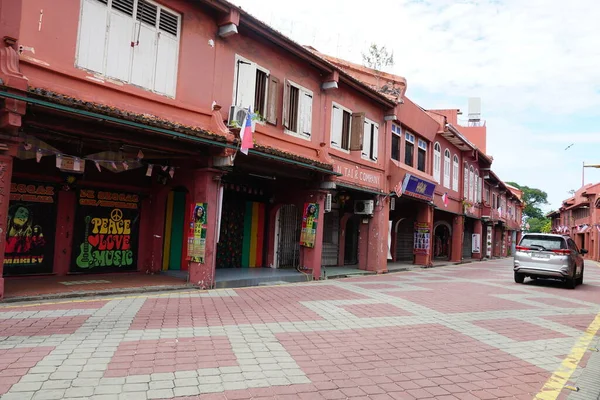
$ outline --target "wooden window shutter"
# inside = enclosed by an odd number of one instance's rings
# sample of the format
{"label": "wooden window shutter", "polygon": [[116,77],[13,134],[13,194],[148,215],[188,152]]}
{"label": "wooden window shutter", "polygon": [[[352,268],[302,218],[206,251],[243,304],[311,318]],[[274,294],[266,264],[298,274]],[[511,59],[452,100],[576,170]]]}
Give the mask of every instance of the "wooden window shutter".
{"label": "wooden window shutter", "polygon": [[352,116],[351,132],[351,136],[350,151],[359,151],[363,150],[364,125],[365,121],[365,113],[353,113]]}
{"label": "wooden window shutter", "polygon": [[282,123],[285,128],[289,128],[289,121],[290,91],[290,83],[286,80],[284,85],[283,98],[282,122]]}
{"label": "wooden window shutter", "polygon": [[270,75],[269,80],[268,90],[266,120],[268,124],[277,125],[278,107],[278,93],[280,85],[280,82],[278,78],[271,76]]}

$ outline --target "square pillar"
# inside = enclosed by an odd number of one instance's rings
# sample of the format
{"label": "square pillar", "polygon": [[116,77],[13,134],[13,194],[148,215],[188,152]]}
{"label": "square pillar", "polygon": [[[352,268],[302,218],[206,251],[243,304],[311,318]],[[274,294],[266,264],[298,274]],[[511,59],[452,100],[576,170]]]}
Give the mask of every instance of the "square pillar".
{"label": "square pillar", "polygon": [[472,253],[472,257],[475,259],[480,260],[483,258],[486,246],[485,247],[486,239],[483,230],[483,224],[481,220],[475,220],[473,233],[475,234],[479,234],[480,238],[480,252],[478,253]]}
{"label": "square pillar", "polygon": [[[461,262],[463,257],[462,250],[464,231],[464,216],[455,216],[453,219],[452,236],[452,240],[450,256],[450,261],[455,263]],[[470,256],[470,254],[466,254],[463,256]]]}
{"label": "square pillar", "polygon": [[[197,203],[207,203],[206,216],[206,224],[207,228],[205,240],[205,248],[204,263],[189,261],[189,282],[203,289],[209,289],[214,287],[215,281],[216,253],[216,242],[218,230],[219,192],[221,181],[222,171],[210,169],[195,170],[192,175],[193,183],[193,189],[191,198],[193,207]],[[186,210],[186,212],[191,212],[191,210]]]}
{"label": "square pillar", "polygon": [[[0,155],[0,299],[4,299],[4,286],[3,269],[5,249],[8,212],[13,165],[13,156],[9,148],[9,152],[5,152]],[[16,153],[16,146],[13,150]]]}
{"label": "square pillar", "polygon": [[[324,203],[327,192],[317,191],[312,191],[307,193],[305,199],[305,203],[316,203],[318,206],[318,216],[316,225],[315,242],[313,248],[301,246],[301,257],[302,263],[305,269],[312,270],[313,279],[317,280],[321,280],[321,272],[323,237],[324,213]],[[305,209],[304,202],[301,207],[302,217],[304,217]]]}
{"label": "square pillar", "polygon": [[434,234],[433,230],[434,224],[434,206],[427,204],[422,204],[418,206],[417,217],[417,223],[428,223],[430,233],[429,250],[426,255],[420,254],[415,255],[415,264],[425,266],[433,266],[433,252]]}
{"label": "square pillar", "polygon": [[387,272],[388,237],[389,225],[389,197],[385,197],[377,200],[373,216],[369,221],[366,238],[360,238],[368,243],[367,250],[366,270],[381,273]]}

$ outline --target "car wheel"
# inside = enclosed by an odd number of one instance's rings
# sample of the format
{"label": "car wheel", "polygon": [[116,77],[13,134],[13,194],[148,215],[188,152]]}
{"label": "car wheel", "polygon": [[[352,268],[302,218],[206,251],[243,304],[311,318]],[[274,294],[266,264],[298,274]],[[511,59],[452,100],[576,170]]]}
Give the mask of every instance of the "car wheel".
{"label": "car wheel", "polygon": [[577,284],[576,274],[576,270],[574,267],[573,276],[566,279],[566,287],[569,289],[575,289],[575,288]]}
{"label": "car wheel", "polygon": [[523,283],[525,279],[525,275],[522,273],[514,272],[514,279],[516,283]]}
{"label": "car wheel", "polygon": [[576,281],[577,285],[582,285],[583,283],[584,269],[583,265],[582,267],[581,274],[579,278],[578,277]]}

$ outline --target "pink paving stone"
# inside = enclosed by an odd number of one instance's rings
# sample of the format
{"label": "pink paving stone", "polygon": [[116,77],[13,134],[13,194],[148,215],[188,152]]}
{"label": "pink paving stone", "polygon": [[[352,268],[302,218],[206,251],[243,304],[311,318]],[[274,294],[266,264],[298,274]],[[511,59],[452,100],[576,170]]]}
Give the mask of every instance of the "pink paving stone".
{"label": "pink paving stone", "polygon": [[35,312],[40,311],[63,310],[84,309],[100,309],[109,302],[107,301],[75,301],[73,302],[69,302],[54,304],[43,304],[32,306],[28,306],[12,307],[10,306],[0,307],[0,312],[10,312],[33,311]]}
{"label": "pink paving stone", "polygon": [[[411,301],[440,312],[447,313],[478,312],[510,310],[529,309],[536,307],[492,296],[502,294],[519,294],[521,293],[508,289],[483,285],[478,285],[467,283],[419,283],[414,285],[429,290],[415,291],[400,291],[396,292],[390,291],[385,294],[398,297]],[[467,297],[465,293],[469,294]]]}
{"label": "pink paving stone", "polygon": [[[529,283],[526,285],[534,288],[538,292],[560,296],[565,298],[576,299],[576,300],[589,302],[600,305],[600,285],[594,284],[586,284],[584,279],[584,285],[577,286],[576,290],[571,290],[565,289],[563,282],[549,281],[544,281],[544,280]],[[585,272],[588,273],[589,266]]]}
{"label": "pink paving stone", "polygon": [[237,359],[232,350],[229,340],[225,337],[197,337],[191,338],[148,340],[128,342],[121,343],[108,365],[105,376],[115,377],[133,375],[153,373],[160,373],[232,366],[238,366]]}
{"label": "pink paving stone", "polygon": [[550,339],[564,338],[568,336],[558,332],[532,324],[518,319],[508,318],[503,319],[483,320],[473,322],[475,325],[497,333],[514,340],[519,341],[545,340]]}
{"label": "pink paving stone", "polygon": [[53,318],[34,318],[18,319],[14,318],[8,319],[0,319],[0,336],[43,336],[57,334],[72,334],[83,325],[83,323],[89,318],[88,314],[84,316],[63,317]]}
{"label": "pink paving stone", "polygon": [[[454,393],[469,390],[498,389],[505,387],[506,382],[487,372],[491,358],[497,360],[493,367],[511,377],[516,372],[521,376],[527,376],[527,383],[515,380],[514,384],[518,394],[533,396],[543,385],[551,373],[444,326],[431,324],[355,330],[280,334],[276,336],[312,382],[333,382],[340,389],[395,384],[407,392],[427,393],[426,388],[439,387],[439,383],[427,378],[419,372],[440,371],[439,375],[446,374],[449,382],[459,382]],[[341,366],[350,363],[358,367],[356,378],[348,371],[326,372],[327,368],[333,365]],[[460,386],[469,384],[472,389],[465,389]],[[458,371],[464,371],[458,380]]]}
{"label": "pink paving stone", "polygon": [[289,287],[253,288],[236,290],[239,296],[212,298],[208,297],[194,298],[153,298],[147,299],[132,323],[131,329],[150,329],[201,326],[219,326],[228,325],[293,322],[315,320],[322,320],[321,316],[299,303],[303,301],[330,300],[345,300],[366,299],[366,297],[332,285],[324,285],[317,284],[308,286]]}
{"label": "pink paving stone", "polygon": [[16,383],[33,367],[53,350],[54,347],[46,347],[21,348],[9,349],[0,349],[0,395],[9,391],[12,385]]}
{"label": "pink paving stone", "polygon": [[392,317],[412,316],[413,314],[405,310],[390,304],[384,303],[378,304],[364,304],[348,305],[340,307],[360,318]]}
{"label": "pink paving stone", "polygon": [[569,315],[547,316],[541,318],[553,321],[566,326],[583,331],[587,330],[588,326],[595,320],[596,315],[590,314],[586,314],[582,315]]}

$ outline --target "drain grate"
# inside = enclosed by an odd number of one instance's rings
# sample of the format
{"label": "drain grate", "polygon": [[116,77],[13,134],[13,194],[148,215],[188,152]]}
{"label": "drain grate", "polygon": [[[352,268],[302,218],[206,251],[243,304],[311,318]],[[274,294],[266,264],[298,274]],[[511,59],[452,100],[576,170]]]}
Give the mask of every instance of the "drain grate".
{"label": "drain grate", "polygon": [[111,281],[105,280],[83,280],[81,281],[71,281],[59,282],[59,283],[67,286],[78,285],[98,284],[101,283],[111,283]]}

